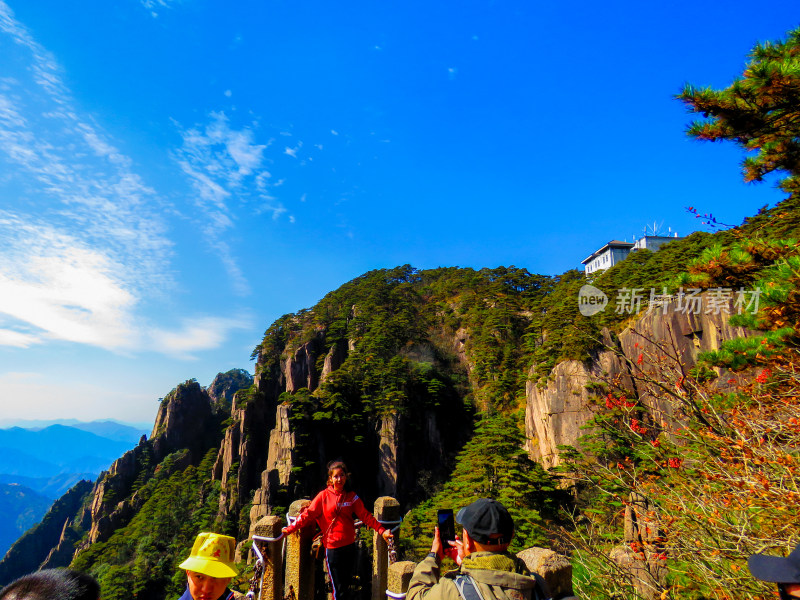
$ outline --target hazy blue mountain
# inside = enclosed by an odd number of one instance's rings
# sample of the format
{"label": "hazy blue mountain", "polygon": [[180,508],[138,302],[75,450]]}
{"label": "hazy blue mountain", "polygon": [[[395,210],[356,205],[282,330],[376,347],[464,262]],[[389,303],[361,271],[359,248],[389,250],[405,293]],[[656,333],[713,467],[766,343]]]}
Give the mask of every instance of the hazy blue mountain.
{"label": "hazy blue mountain", "polygon": [[[63,473],[98,472],[109,466],[113,461],[135,445],[135,442],[122,442],[106,438],[71,426],[52,425],[40,430],[32,430],[15,427],[0,430],[0,473],[10,473],[36,477],[57,475]],[[46,463],[56,466],[51,472],[46,472]],[[7,453],[13,460],[6,459]],[[24,462],[19,462],[24,457]]]}
{"label": "hazy blue mountain", "polygon": [[14,446],[8,446],[0,445],[0,473],[18,476],[31,477],[50,477],[61,473],[61,467],[53,462],[42,460],[24,450],[21,450]]}
{"label": "hazy blue mountain", "polygon": [[28,488],[17,484],[0,484],[0,530],[0,556],[4,555],[13,542],[32,526],[39,522],[52,504],[52,499],[47,498]]}
{"label": "hazy blue mountain", "polygon": [[88,473],[66,473],[48,477],[33,477],[3,473],[0,473],[0,484],[17,484],[31,489],[39,494],[52,500],[59,498],[76,484],[79,480],[93,480],[97,478],[98,473],[92,472]]}
{"label": "hazy blue mountain", "polygon": [[145,430],[140,428],[124,424],[111,420],[104,420],[84,423],[76,423],[69,426],[112,440],[129,443],[134,445],[138,443],[142,435],[150,435],[150,429]]}
{"label": "hazy blue mountain", "polygon": [[0,558],[22,534],[40,521],[54,500],[60,497],[80,480],[93,480],[123,454],[138,444],[144,430],[111,421],[99,421],[91,423],[57,424],[29,428],[15,427],[0,429],[0,518]]}
{"label": "hazy blue mountain", "polygon": [[[149,435],[152,428],[152,423],[132,423],[116,421],[111,419],[106,419],[88,422],[82,421],[75,419],[51,419],[47,420],[39,419],[12,419],[6,418],[0,420],[0,428],[5,429],[13,427],[36,430],[45,428],[55,424],[75,427],[81,429],[88,427],[86,430],[103,435],[103,434],[93,430],[96,424],[111,424],[119,426],[122,428],[130,428],[142,433]],[[100,425],[100,427],[106,427],[106,425]]]}

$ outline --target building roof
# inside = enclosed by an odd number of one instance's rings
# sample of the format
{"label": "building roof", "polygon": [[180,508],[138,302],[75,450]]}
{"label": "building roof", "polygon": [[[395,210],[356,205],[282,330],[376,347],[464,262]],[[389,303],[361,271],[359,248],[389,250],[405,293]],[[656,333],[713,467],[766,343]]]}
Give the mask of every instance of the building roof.
{"label": "building roof", "polygon": [[612,240],[607,243],[588,257],[582,261],[582,264],[586,264],[607,250],[614,248],[627,249],[633,248],[634,244],[618,240]]}

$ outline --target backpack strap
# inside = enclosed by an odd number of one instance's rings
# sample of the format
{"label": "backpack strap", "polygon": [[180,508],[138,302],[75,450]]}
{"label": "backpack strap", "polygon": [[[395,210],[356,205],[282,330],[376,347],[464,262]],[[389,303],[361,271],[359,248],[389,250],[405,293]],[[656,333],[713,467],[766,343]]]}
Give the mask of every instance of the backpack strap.
{"label": "backpack strap", "polygon": [[[454,577],[454,582],[462,600],[484,600],[482,595],[473,578],[467,574],[459,574]],[[543,579],[535,574],[536,582],[535,588],[522,591],[516,590],[506,590],[506,593],[520,600],[553,600],[546,591],[546,585]]]}
{"label": "backpack strap", "polygon": [[463,600],[484,600],[482,595],[473,578],[466,574],[459,574],[455,577],[454,582]]}

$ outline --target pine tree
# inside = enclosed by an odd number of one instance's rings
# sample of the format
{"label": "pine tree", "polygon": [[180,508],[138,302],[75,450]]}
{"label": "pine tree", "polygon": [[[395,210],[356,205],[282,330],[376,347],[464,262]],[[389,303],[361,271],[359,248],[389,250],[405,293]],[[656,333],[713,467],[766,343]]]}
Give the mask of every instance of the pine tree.
{"label": "pine tree", "polygon": [[752,154],[743,161],[743,173],[745,181],[761,181],[767,174],[776,171],[788,174],[781,182],[780,187],[790,193],[800,190],[800,27],[788,33],[786,40],[757,44],[750,54],[750,60],[741,76],[725,89],[717,90],[686,85],[678,98],[686,104],[692,112],[701,113],[704,118],[691,124],[687,133],[696,139],[710,141],[733,141]]}

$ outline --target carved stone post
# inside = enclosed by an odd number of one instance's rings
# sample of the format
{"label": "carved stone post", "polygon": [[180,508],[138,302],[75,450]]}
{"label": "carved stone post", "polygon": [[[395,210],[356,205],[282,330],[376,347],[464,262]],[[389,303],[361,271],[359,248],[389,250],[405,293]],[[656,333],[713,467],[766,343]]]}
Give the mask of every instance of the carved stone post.
{"label": "carved stone post", "polygon": [[[264,560],[264,567],[261,588],[261,600],[283,600],[283,564],[282,549],[283,541],[267,543],[260,543],[259,547],[262,552]],[[253,528],[252,535],[275,538],[280,535],[283,524],[282,518],[277,516],[267,516],[260,519]]]}
{"label": "carved stone post", "polygon": [[[373,559],[372,584],[372,600],[384,600],[387,587],[388,555],[388,549],[385,540],[378,534],[374,532],[373,541],[374,554]],[[374,506],[374,515],[379,521],[384,522],[396,521],[400,519],[400,507],[398,501],[391,497],[385,496],[377,499]],[[388,529],[392,529],[394,524],[383,525]]]}
{"label": "carved stone post", "polygon": [[[407,592],[411,577],[415,567],[415,563],[408,561],[400,561],[389,566],[388,573],[387,586],[381,590],[381,595],[379,597],[383,600],[388,597],[386,591],[399,595]],[[373,599],[374,597],[374,588],[373,590]]]}
{"label": "carved stone post", "polygon": [[[311,526],[290,535],[287,540],[286,563],[286,577],[284,594],[290,598],[293,592],[295,599],[309,599],[314,597],[314,562],[310,554],[310,548],[314,530]],[[297,517],[310,503],[309,499],[301,499],[293,502],[290,506],[288,512],[288,517]]]}
{"label": "carved stone post", "polygon": [[610,555],[611,559],[632,576],[634,588],[644,598],[648,600],[659,599],[666,584],[666,555],[658,515],[655,508],[644,495],[631,491],[625,513],[624,545],[614,548]]}
{"label": "carved stone post", "polygon": [[551,595],[557,598],[568,598],[573,596],[572,576],[573,572],[572,565],[568,558],[549,549],[538,547],[532,547],[517,553],[517,557],[524,561],[530,571],[536,573],[543,578]]}

